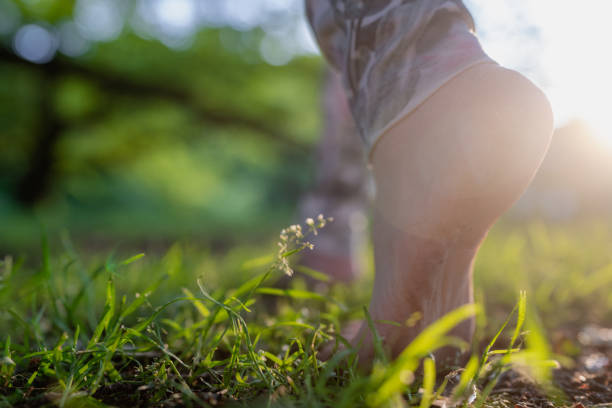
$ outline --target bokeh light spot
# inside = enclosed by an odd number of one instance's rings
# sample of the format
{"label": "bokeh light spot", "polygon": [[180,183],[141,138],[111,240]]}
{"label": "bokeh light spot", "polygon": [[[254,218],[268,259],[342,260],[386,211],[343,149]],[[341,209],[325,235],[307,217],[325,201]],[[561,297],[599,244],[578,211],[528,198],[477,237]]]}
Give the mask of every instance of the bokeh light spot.
{"label": "bokeh light spot", "polygon": [[178,34],[192,34],[196,22],[195,19],[195,5],[193,0],[158,0],[155,4],[154,8],[156,17],[158,21],[163,28],[171,32]]}
{"label": "bokeh light spot", "polygon": [[223,13],[231,26],[238,30],[250,30],[262,22],[266,10],[262,7],[261,3],[250,0],[223,0]]}
{"label": "bokeh light spot", "polygon": [[57,48],[57,40],[54,34],[45,28],[35,24],[29,24],[20,28],[17,32],[14,39],[14,48],[17,54],[29,61],[36,63],[45,63],[50,61],[55,55]]}
{"label": "bokeh light spot", "polygon": [[79,0],[76,5],[74,15],[76,23],[83,37],[89,40],[96,41],[109,41],[117,38],[121,33],[123,26],[122,10],[119,2],[115,0]]}
{"label": "bokeh light spot", "polygon": [[262,57],[268,64],[278,66],[287,64],[292,59],[294,55],[279,39],[272,35],[267,34],[262,40],[260,46],[260,52]]}
{"label": "bokeh light spot", "polygon": [[60,43],[59,48],[62,53],[68,56],[77,57],[87,52],[90,48],[90,42],[81,36],[77,26],[74,22],[70,21],[61,24],[59,28]]}

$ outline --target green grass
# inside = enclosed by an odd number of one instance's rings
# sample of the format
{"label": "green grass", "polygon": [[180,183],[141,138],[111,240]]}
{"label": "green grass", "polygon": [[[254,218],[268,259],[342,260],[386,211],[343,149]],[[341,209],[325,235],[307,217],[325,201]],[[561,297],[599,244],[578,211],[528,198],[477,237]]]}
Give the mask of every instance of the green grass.
{"label": "green grass", "polygon": [[[242,247],[217,255],[185,244],[175,244],[163,256],[138,254],[80,255],[66,234],[50,245],[44,238],[38,258],[4,257],[0,269],[0,406],[48,405],[66,407],[109,406],[322,406],[344,407],[365,406],[426,406],[441,397],[457,405],[489,406],[491,391],[503,372],[514,366],[526,371],[551,395],[559,394],[551,385],[550,369],[558,362],[570,362],[563,354],[575,352],[577,345],[568,340],[558,345],[548,341],[557,330],[582,327],[587,323],[609,324],[612,319],[612,296],[607,288],[612,280],[612,254],[606,249],[612,238],[605,228],[594,226],[548,226],[536,223],[519,226],[496,226],[485,243],[476,264],[476,290],[478,303],[452,312],[421,333],[395,361],[389,361],[380,346],[371,374],[360,373],[354,350],[344,348],[327,361],[320,360],[319,347],[327,341],[345,342],[338,330],[348,320],[369,317],[364,309],[372,279],[371,273],[349,290],[343,285],[330,285],[317,292],[310,291],[305,279],[325,279],[318,273],[297,267],[294,276],[290,260],[308,246],[306,234],[321,223],[316,219],[309,227],[286,229],[277,249]],[[469,363],[442,377],[430,357],[432,350],[459,342],[446,334],[459,322],[475,313],[478,324],[476,337]]]}

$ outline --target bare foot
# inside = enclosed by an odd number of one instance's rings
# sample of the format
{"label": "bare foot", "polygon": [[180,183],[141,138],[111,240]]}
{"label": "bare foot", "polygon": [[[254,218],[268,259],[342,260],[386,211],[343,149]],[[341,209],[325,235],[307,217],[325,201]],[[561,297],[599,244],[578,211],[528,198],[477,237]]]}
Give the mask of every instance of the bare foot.
{"label": "bare foot", "polygon": [[[421,330],[448,312],[464,304],[473,302],[472,265],[479,246],[493,224],[519,197],[531,181],[546,152],[552,132],[552,114],[547,99],[538,88],[519,74],[493,64],[479,64],[465,71],[446,84],[415,111],[406,117],[383,136],[373,152],[372,161],[377,187],[374,233],[376,276],[369,311],[375,321],[388,320],[400,323],[402,327],[380,323],[376,326],[390,355],[397,356]],[[355,345],[360,344],[359,353],[361,364],[368,366],[374,355],[370,331],[365,323],[353,339]],[[455,328],[452,334],[470,342],[475,325],[472,319]],[[415,312],[423,317],[412,326],[404,324]]]}

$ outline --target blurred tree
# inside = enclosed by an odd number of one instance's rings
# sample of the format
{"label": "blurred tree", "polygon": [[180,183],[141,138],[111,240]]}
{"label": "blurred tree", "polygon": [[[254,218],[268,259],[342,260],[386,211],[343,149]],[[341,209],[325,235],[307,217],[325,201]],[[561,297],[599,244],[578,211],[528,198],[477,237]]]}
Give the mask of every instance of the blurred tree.
{"label": "blurred tree", "polygon": [[[168,1],[61,0],[16,1],[0,0],[0,217],[18,231],[22,206],[31,207],[71,229],[89,230],[93,227],[119,225],[118,213],[131,221],[129,229],[152,230],[151,218],[167,224],[168,229],[213,233],[227,229],[227,225],[237,229],[256,218],[261,222],[274,213],[290,217],[291,209],[309,181],[309,153],[320,127],[317,106],[321,66],[319,58],[303,57],[280,62],[283,44],[277,50],[268,40],[278,25],[233,28],[220,18],[216,27],[202,16],[195,24],[186,35],[167,34],[170,29],[149,16]],[[211,4],[215,2],[175,2],[170,14],[180,14],[180,4]]]}

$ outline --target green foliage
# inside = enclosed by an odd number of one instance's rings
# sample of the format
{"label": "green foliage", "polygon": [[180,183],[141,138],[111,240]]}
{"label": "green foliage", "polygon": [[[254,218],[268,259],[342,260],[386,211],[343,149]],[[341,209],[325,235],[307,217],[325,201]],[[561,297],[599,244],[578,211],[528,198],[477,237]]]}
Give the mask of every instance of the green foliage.
{"label": "green foliage", "polygon": [[[487,407],[491,392],[502,374],[514,366],[528,373],[553,397],[559,394],[551,385],[550,371],[562,360],[546,339],[550,329],[540,323],[551,318],[545,305],[521,291],[510,314],[499,320],[494,312],[488,315],[493,332],[483,350],[476,348],[465,366],[436,381],[436,368],[429,356],[437,347],[459,343],[446,333],[465,318],[484,315],[481,305],[468,305],[453,311],[422,332],[394,361],[386,362],[383,351],[368,377],[356,369],[357,357],[350,345],[323,362],[318,353],[323,344],[338,337],[338,326],[360,314],[367,292],[367,285],[356,285],[362,289],[349,291],[334,284],[317,293],[307,290],[299,267],[285,290],[275,284],[284,274],[277,259],[287,259],[294,247],[288,247],[276,257],[253,257],[260,250],[240,248],[224,257],[203,254],[185,245],[174,244],[163,257],[142,254],[83,260],[64,236],[64,251],[55,257],[45,242],[39,269],[7,256],[0,266],[0,323],[2,358],[0,369],[1,393],[9,404],[49,398],[60,406],[114,404],[109,390],[120,385],[126,392],[121,396],[134,404],[141,402],[205,405],[218,400],[231,404],[290,406],[426,406],[441,398],[451,407],[469,403]],[[491,270],[483,259],[506,256],[499,248],[517,248],[516,241],[531,236],[499,227],[492,234],[477,265],[478,273],[495,274],[489,277],[506,289],[485,305],[488,311],[509,309],[513,306],[504,302],[518,292],[503,262]],[[551,246],[549,253],[538,260],[543,265],[563,254]],[[596,301],[606,288],[594,288],[582,302]],[[561,308],[553,313],[572,319],[572,311]],[[485,293],[492,293],[494,287],[478,286]],[[452,376],[459,378],[452,389],[448,389]],[[474,341],[482,342],[486,332],[481,332]],[[41,393],[27,394],[29,387]]]}
{"label": "green foliage", "polygon": [[19,6],[21,11],[28,19],[54,22],[71,15],[75,1],[73,0],[40,0],[36,1],[18,0],[14,2]]}
{"label": "green foliage", "polygon": [[[259,56],[258,45],[264,34],[260,28],[240,32],[227,27],[201,27],[187,49],[171,49],[160,42],[138,35],[127,22],[121,36],[109,42],[92,42],[88,52],[77,58],[59,54],[46,65],[35,65],[15,55],[11,46],[13,32],[0,39],[0,223],[3,227],[0,246],[7,249],[35,248],[40,219],[53,231],[66,227],[74,234],[116,239],[140,240],[154,236],[161,240],[195,236],[211,241],[233,241],[238,232],[261,230],[270,231],[280,223],[290,222],[298,197],[307,189],[312,178],[310,151],[320,129],[319,93],[322,64],[319,57],[301,57],[282,67],[268,66]],[[4,5],[18,4],[21,15],[20,24],[35,23],[55,29],[73,16],[75,1],[4,1]],[[28,182],[28,172],[42,162],[41,153],[51,164]],[[39,197],[25,204],[18,191],[33,188]],[[127,2],[117,9],[128,22],[135,2]]]}
{"label": "green foliage", "polygon": [[508,287],[528,291],[532,305],[537,305],[537,313],[543,316],[542,325],[547,330],[568,326],[580,327],[589,323],[612,324],[612,298],[606,289],[612,281],[612,260],[608,246],[612,239],[608,224],[600,221],[553,225],[536,222],[521,224],[511,224],[507,221],[492,230],[479,253],[475,269],[476,286],[487,289],[481,293],[484,300],[493,293],[497,298],[487,315],[495,315],[499,320],[507,311],[496,307],[510,308],[514,301],[514,293],[507,291]]}

